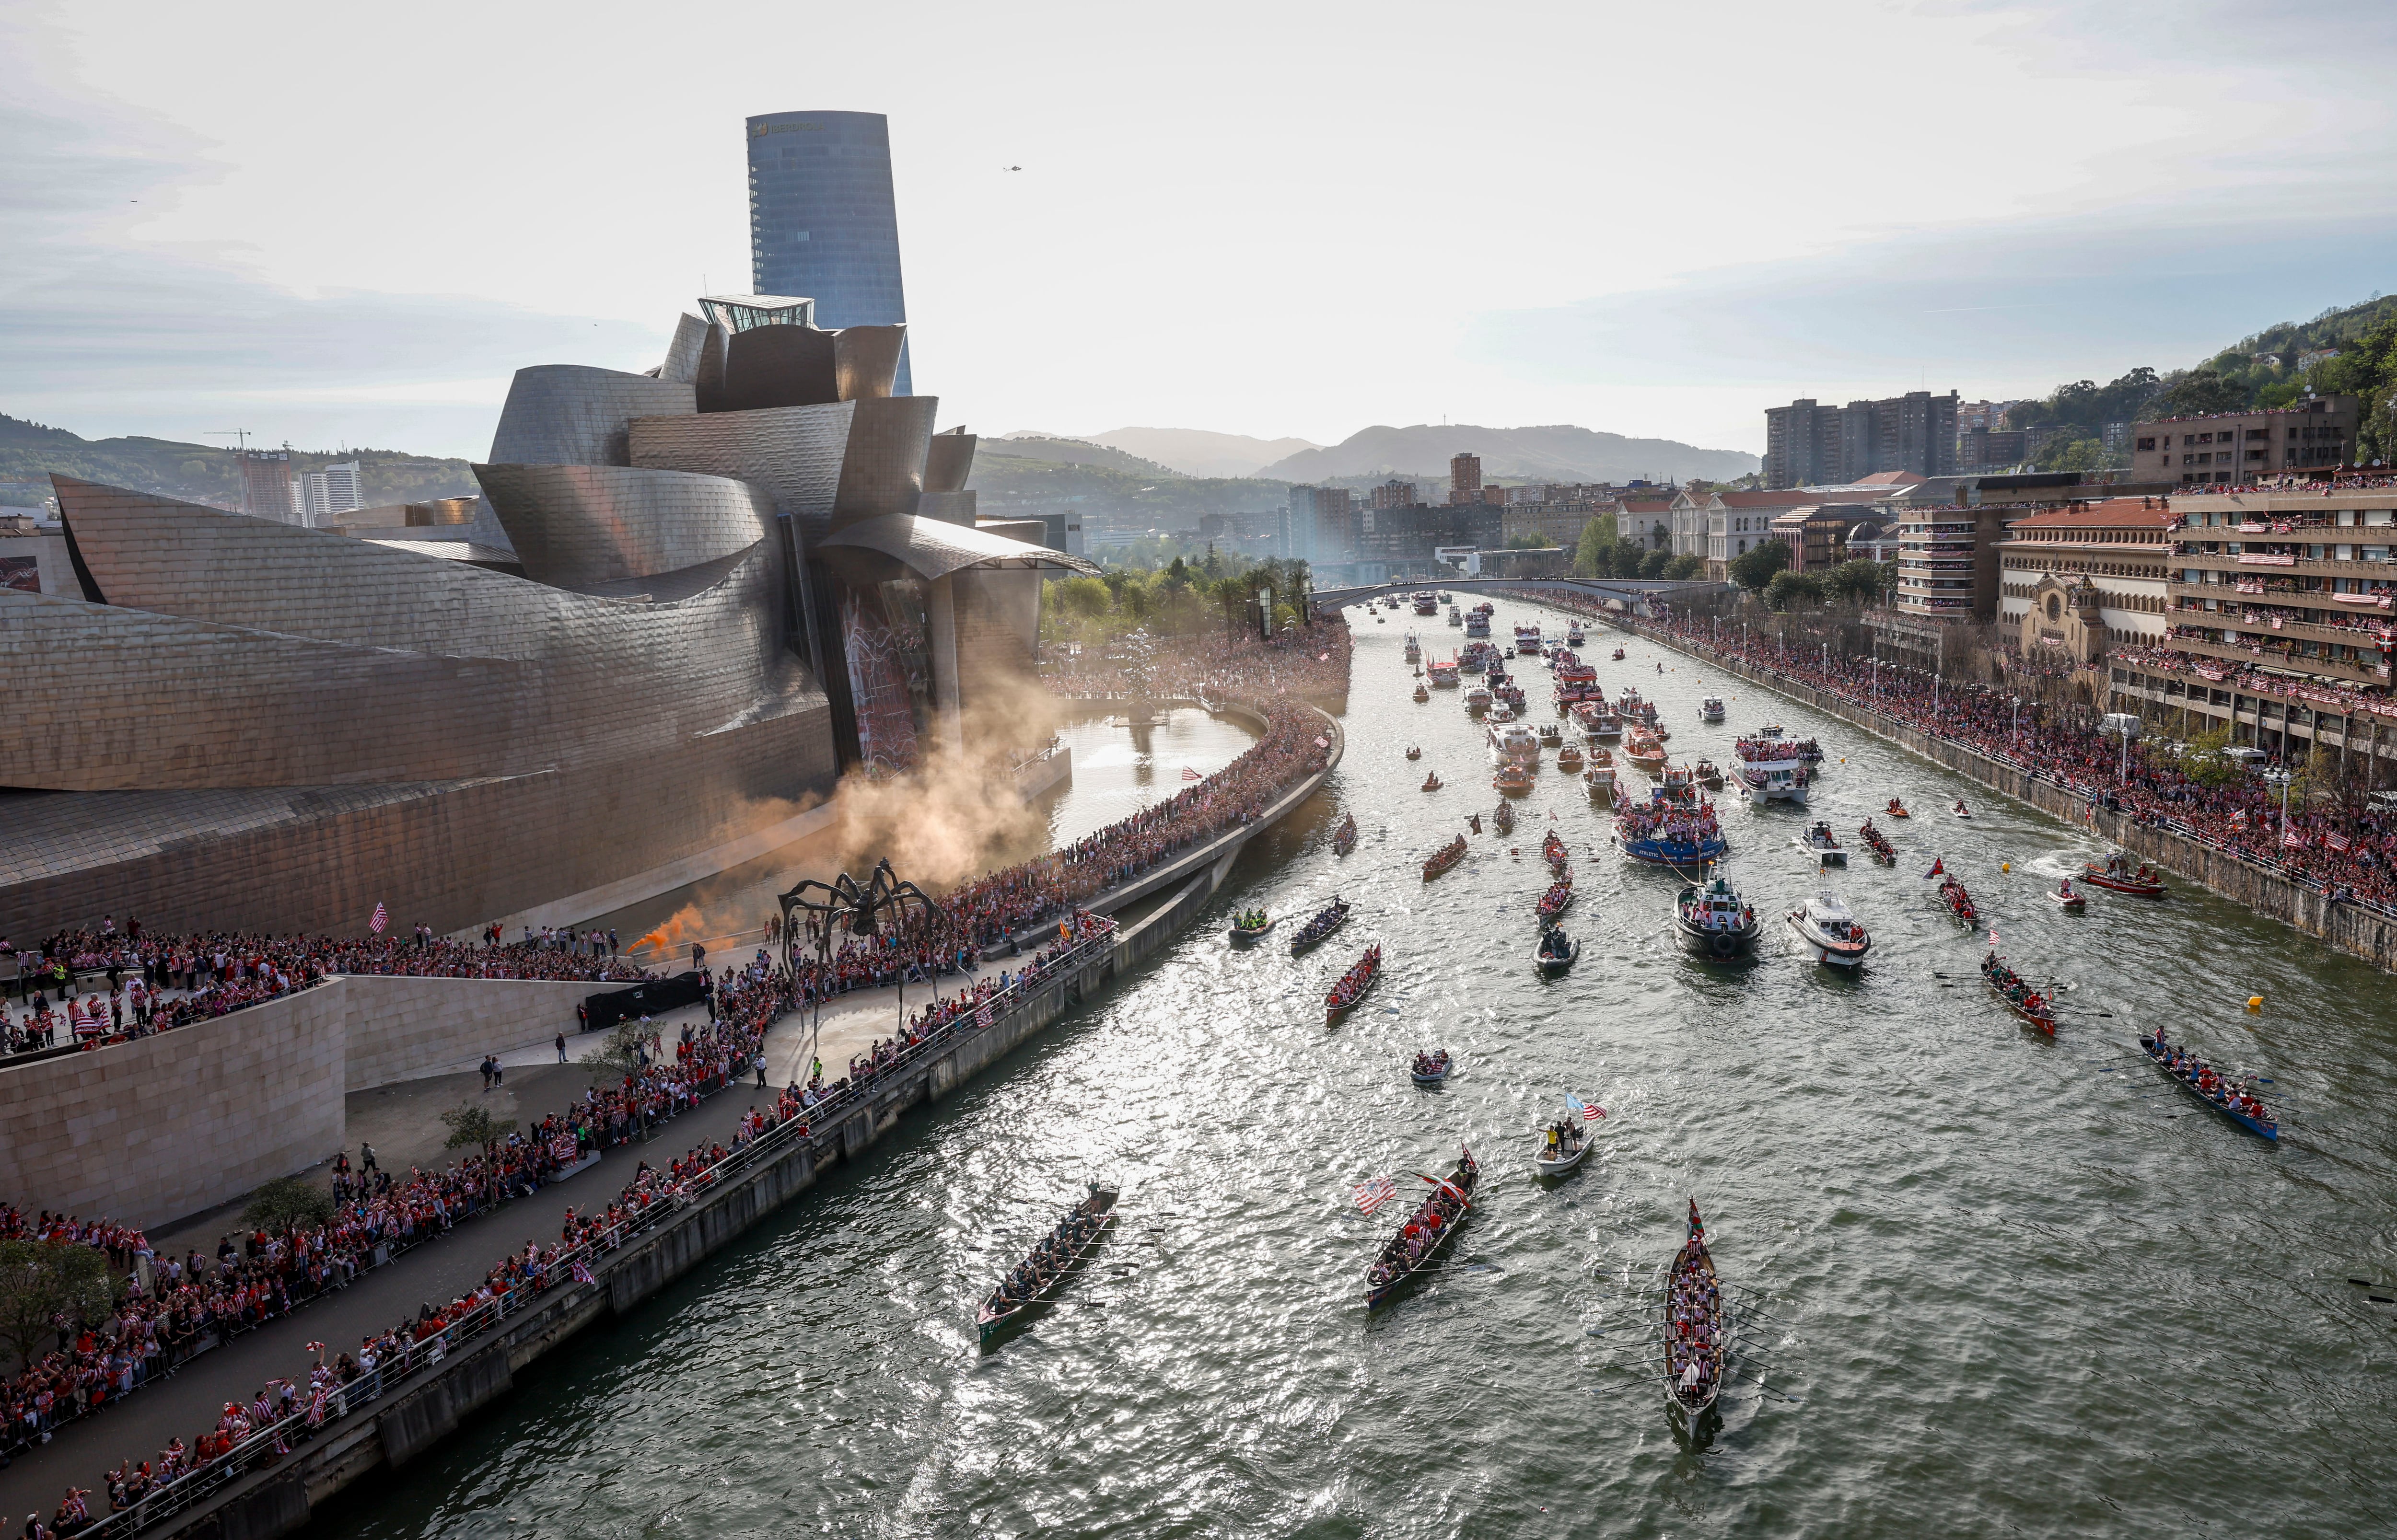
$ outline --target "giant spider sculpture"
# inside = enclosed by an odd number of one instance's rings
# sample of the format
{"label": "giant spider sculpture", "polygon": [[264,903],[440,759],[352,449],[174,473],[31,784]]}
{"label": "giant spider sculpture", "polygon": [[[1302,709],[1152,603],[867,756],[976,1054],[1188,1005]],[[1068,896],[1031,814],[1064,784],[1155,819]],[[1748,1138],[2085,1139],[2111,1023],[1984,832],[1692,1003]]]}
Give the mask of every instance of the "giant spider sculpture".
{"label": "giant spider sculpture", "polygon": [[[795,914],[805,913],[813,922],[818,976],[822,980],[831,956],[835,928],[844,929],[852,936],[870,938],[903,926],[910,913],[927,917],[937,910],[934,902],[913,883],[897,877],[887,858],[881,859],[863,885],[844,871],[830,883],[806,878],[780,897],[785,968],[796,977],[800,931],[793,922]],[[820,989],[811,1004],[810,1062],[813,1065],[824,998]],[[899,983],[899,1020],[904,1024],[904,971]]]}

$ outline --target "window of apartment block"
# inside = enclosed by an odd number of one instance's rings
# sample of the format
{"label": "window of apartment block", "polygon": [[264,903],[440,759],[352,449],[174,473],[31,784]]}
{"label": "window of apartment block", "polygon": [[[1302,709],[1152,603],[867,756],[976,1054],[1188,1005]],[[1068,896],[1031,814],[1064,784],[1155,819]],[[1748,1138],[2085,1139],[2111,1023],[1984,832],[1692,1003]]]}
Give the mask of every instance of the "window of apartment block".
{"label": "window of apartment block", "polygon": [[2139,438],[2136,443],[2136,449],[2143,451],[2153,451],[2156,448],[2156,438],[2151,435]]}
{"label": "window of apartment block", "polygon": [[2246,431],[2245,437],[2250,441],[2270,439],[2270,428],[2254,428]]}

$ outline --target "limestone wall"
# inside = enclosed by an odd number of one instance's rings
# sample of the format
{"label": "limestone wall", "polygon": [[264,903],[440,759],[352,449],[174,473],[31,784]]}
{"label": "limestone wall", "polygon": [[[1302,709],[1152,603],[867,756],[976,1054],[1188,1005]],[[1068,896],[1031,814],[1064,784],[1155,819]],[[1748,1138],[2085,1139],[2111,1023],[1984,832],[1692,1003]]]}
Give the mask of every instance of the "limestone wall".
{"label": "limestone wall", "polygon": [[344,1142],[343,1019],[350,982],[342,980],[204,1023],[107,1049],[0,1069],[0,1196],[30,1210],[50,1208],[151,1225],[203,1210],[332,1155]]}
{"label": "limestone wall", "polygon": [[486,1051],[500,1052],[548,1042],[561,1030],[570,1037],[577,1031],[576,1006],[590,994],[619,986],[587,983],[354,975],[346,979],[349,999],[346,1031],[346,1090],[361,1090],[435,1073],[472,1070]]}

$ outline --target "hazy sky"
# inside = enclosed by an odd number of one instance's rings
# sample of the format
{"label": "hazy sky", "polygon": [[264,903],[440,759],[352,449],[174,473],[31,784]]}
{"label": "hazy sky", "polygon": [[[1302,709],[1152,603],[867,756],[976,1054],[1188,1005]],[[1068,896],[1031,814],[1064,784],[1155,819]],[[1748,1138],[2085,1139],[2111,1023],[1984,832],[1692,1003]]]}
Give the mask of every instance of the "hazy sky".
{"label": "hazy sky", "polygon": [[2257,327],[2396,287],[2397,4],[2367,0],[2286,7],[2219,4],[1485,4],[942,5],[143,5],[4,1],[0,42],[13,66],[0,139],[0,410],[83,432],[194,438],[233,427],[313,449],[345,442],[481,457],[510,371],[542,361],[647,368],[694,295],[747,287],[743,117],[761,111],[838,107],[890,114],[917,390],[942,395],[944,424],[1086,433],[1135,422],[1334,441],[1373,422],[1561,422],[1757,450],[1768,403],[1956,386],[1969,398],[2039,394],[2061,380],[2185,364]]}

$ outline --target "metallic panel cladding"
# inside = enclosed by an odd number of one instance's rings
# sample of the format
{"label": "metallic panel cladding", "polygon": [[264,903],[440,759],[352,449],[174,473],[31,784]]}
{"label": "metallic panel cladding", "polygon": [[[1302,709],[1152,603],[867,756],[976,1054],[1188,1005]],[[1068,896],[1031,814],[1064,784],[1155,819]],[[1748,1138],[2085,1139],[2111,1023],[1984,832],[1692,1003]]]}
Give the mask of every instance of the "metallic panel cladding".
{"label": "metallic panel cladding", "polygon": [[938,406],[937,396],[899,396],[857,401],[831,517],[832,529],[886,514],[912,514],[923,487],[923,474]]}
{"label": "metallic panel cladding", "polygon": [[697,397],[693,384],[583,366],[548,365],[520,368],[514,377],[488,460],[492,463],[580,464],[630,464],[625,437],[627,422],[636,416],[697,411]]}
{"label": "metallic panel cladding", "polygon": [[861,402],[837,402],[816,406],[636,419],[630,429],[631,452],[636,465],[738,478],[767,489],[778,512],[791,516],[810,544],[827,531],[840,485],[843,460],[852,422]]}
{"label": "metallic panel cladding", "polygon": [[529,580],[571,590],[674,571],[738,553],[766,538],[775,515],[769,494],[743,480],[643,467],[503,464],[473,466]]}

